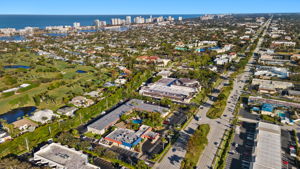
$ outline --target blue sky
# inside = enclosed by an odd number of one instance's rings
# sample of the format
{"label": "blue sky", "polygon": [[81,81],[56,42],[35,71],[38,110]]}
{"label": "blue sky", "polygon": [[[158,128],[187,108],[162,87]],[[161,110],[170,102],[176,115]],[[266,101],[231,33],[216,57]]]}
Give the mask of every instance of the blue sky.
{"label": "blue sky", "polygon": [[300,0],[147,0],[74,0],[0,0],[0,14],[195,14],[218,13],[260,13],[283,12],[300,12]]}

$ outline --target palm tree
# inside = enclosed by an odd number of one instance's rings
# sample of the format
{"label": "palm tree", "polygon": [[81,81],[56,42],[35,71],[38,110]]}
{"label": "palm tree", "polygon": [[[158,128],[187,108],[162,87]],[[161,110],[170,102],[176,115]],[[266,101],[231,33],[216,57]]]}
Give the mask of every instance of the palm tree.
{"label": "palm tree", "polygon": [[163,149],[165,149],[165,143],[167,143],[167,141],[165,137],[162,137],[161,142],[162,140],[163,145]]}

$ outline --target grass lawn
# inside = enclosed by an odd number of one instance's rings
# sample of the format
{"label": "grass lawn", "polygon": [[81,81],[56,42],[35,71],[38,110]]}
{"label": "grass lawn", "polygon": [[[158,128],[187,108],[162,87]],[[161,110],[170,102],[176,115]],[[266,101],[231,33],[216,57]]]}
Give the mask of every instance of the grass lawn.
{"label": "grass lawn", "polygon": [[[84,93],[84,85],[88,83],[90,89],[97,88],[101,84],[110,79],[106,74],[102,74],[102,72],[100,77],[96,69],[90,66],[80,65],[76,65],[61,61],[55,60],[51,60],[37,65],[37,61],[45,59],[41,56],[38,56],[32,53],[26,52],[18,52],[14,57],[10,54],[0,56],[0,63],[1,68],[4,72],[4,76],[9,76],[15,79],[17,79],[17,83],[11,84],[11,85],[4,83],[4,78],[0,78],[0,85],[2,90],[7,89],[18,86],[21,84],[42,79],[54,79],[49,82],[42,83],[37,87],[29,90],[22,93],[7,97],[0,97],[0,108],[1,106],[0,114],[5,113],[15,108],[26,106],[35,106],[34,100],[32,98],[33,96],[38,95],[45,92],[49,92],[47,94],[55,98],[55,102],[43,102],[37,107],[41,109],[50,109],[55,110],[64,105],[63,98],[69,98],[73,94],[80,95]],[[18,98],[26,96],[27,94],[30,98],[26,105],[18,105],[12,106],[9,102]],[[7,65],[12,65],[14,64],[32,66],[32,68],[26,70],[16,69],[3,69],[2,66]],[[49,85],[63,80],[66,84],[52,90],[48,90]],[[88,72],[82,74],[76,73],[77,70],[83,70]],[[49,70],[49,68],[54,68],[54,71],[49,72],[43,70]],[[57,79],[61,73],[63,76]]]}
{"label": "grass lawn", "polygon": [[[46,91],[49,84],[41,84],[39,87],[35,88],[32,89],[24,92],[20,94],[18,94],[5,98],[0,98],[0,105],[1,109],[0,110],[0,114],[6,113],[6,112],[18,107],[14,106],[12,106],[9,102],[17,98],[24,96],[28,94],[28,95],[30,98],[35,95]],[[33,106],[35,105],[32,99],[30,99],[30,101],[25,105],[23,106]]]}
{"label": "grass lawn", "polygon": [[199,159],[208,142],[207,137],[208,134],[210,130],[210,126],[207,124],[203,124],[199,126],[195,132],[189,139],[187,147],[187,152],[184,159],[181,164],[181,169],[190,169],[195,167],[196,166]]}

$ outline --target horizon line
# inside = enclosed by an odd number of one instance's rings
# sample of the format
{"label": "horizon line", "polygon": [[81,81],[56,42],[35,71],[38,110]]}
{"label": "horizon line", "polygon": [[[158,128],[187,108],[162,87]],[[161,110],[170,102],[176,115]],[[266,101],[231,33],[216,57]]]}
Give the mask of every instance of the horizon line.
{"label": "horizon line", "polygon": [[75,15],[80,16],[78,15],[84,16],[103,15],[107,16],[112,15],[144,15],[205,15],[207,14],[212,15],[229,14],[300,14],[300,12],[257,12],[237,13],[233,12],[233,13],[201,13],[196,14],[194,13],[189,14],[185,13],[179,13],[161,14],[162,13],[158,14],[0,14],[1,15],[47,15],[45,16],[50,15],[48,16],[58,15],[62,16]]}

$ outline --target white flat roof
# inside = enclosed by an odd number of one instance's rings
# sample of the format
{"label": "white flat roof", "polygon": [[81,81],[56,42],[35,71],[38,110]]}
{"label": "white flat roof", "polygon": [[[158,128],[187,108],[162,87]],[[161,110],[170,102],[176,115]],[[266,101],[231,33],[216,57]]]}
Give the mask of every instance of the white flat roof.
{"label": "white flat roof", "polygon": [[40,159],[46,161],[50,163],[54,163],[59,166],[62,166],[68,169],[96,169],[100,168],[89,163],[88,162],[88,156],[80,152],[61,145],[56,143],[52,143],[48,145],[47,145],[40,150],[34,154],[35,159]]}
{"label": "white flat roof", "polygon": [[281,154],[281,131],[280,126],[272,124],[260,122],[258,126],[259,131],[257,137],[257,145],[255,148],[255,161],[253,164],[253,169],[281,169],[282,167]]}
{"label": "white flat roof", "polygon": [[174,85],[170,86],[166,86],[155,84],[150,86],[149,87],[150,90],[154,90],[161,91],[162,93],[166,92],[167,93],[171,93],[179,95],[184,95],[189,96],[191,92],[196,92],[196,90],[194,88],[182,86],[178,86]]}

